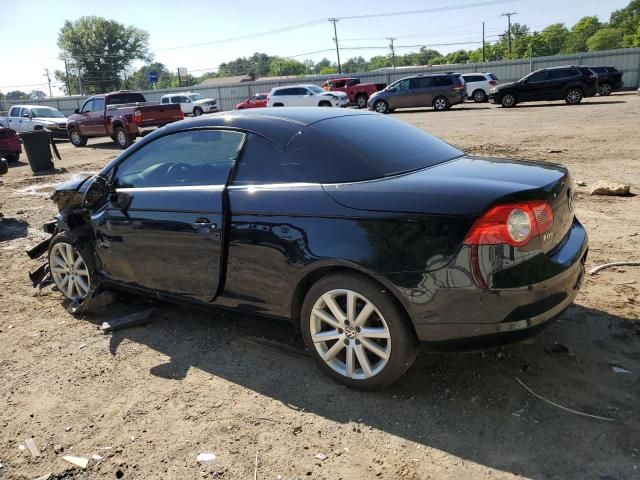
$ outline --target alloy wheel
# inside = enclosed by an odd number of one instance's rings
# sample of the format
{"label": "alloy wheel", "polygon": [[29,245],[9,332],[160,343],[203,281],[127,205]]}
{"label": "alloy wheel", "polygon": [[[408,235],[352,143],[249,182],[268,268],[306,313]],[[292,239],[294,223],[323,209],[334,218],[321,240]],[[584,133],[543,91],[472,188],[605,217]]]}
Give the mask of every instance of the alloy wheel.
{"label": "alloy wheel", "polygon": [[49,263],[50,269],[54,282],[58,288],[68,299],[75,300],[83,300],[89,292],[91,280],[89,270],[85,261],[80,253],[72,244],[61,242],[54,245],[51,250],[49,258]]}
{"label": "alloy wheel", "polygon": [[357,99],[357,107],[360,108],[365,108],[367,104],[367,99],[364,95],[360,95]]}
{"label": "alloy wheel", "polygon": [[120,129],[117,133],[117,140],[119,144],[119,145],[123,146],[127,144],[127,139],[124,130]]}
{"label": "alloy wheel", "polygon": [[581,99],[581,95],[579,91],[574,89],[575,90],[570,90],[567,94],[567,99],[568,103],[573,104],[578,103]]}
{"label": "alloy wheel", "polygon": [[347,289],[337,289],[326,292],[315,303],[311,311],[310,332],[314,346],[321,359],[333,370],[344,377],[356,380],[363,380],[373,377],[381,372],[388,363],[391,352],[391,337],[387,322],[373,303],[361,294]]}
{"label": "alloy wheel", "polygon": [[383,101],[378,101],[375,105],[375,111],[379,113],[386,113],[388,108],[386,103]]}
{"label": "alloy wheel", "polygon": [[486,94],[482,91],[481,90],[477,90],[474,94],[473,98],[475,102],[480,103],[484,102]]}
{"label": "alloy wheel", "polygon": [[515,98],[510,94],[506,94],[502,99],[502,105],[506,107],[510,107],[514,105],[515,103]]}
{"label": "alloy wheel", "polygon": [[434,108],[439,111],[444,110],[446,109],[447,105],[447,101],[443,98],[437,98],[434,102]]}
{"label": "alloy wheel", "polygon": [[81,142],[81,138],[79,132],[75,129],[71,131],[70,138],[73,144],[78,144]]}
{"label": "alloy wheel", "polygon": [[612,90],[612,89],[611,85],[605,83],[599,87],[599,94],[602,96],[607,96],[611,94]]}

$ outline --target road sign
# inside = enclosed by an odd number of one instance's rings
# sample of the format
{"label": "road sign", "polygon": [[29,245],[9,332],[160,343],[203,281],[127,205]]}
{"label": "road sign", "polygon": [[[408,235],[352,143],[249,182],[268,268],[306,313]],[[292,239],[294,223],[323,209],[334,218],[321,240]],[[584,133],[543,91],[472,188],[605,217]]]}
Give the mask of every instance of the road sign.
{"label": "road sign", "polygon": [[178,74],[181,80],[186,82],[187,80],[187,68],[183,67],[179,67],[178,70]]}
{"label": "road sign", "polygon": [[148,73],[148,77],[149,83],[155,84],[158,80],[158,76],[157,72],[153,71]]}

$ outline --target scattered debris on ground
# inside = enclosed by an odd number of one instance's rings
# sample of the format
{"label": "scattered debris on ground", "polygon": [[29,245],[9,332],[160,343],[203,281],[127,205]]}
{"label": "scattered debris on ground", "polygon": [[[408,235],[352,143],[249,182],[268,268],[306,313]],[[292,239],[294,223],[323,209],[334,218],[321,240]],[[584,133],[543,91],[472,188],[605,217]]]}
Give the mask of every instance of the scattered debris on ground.
{"label": "scattered debris on ground", "polygon": [[147,308],[137,312],[120,317],[111,319],[103,322],[100,328],[104,333],[106,333],[142,325],[150,323],[150,318],[154,311],[154,308]]}
{"label": "scattered debris on ground", "polygon": [[615,196],[630,196],[630,185],[626,184],[617,183],[604,181],[599,181],[591,186],[590,193],[592,195]]}

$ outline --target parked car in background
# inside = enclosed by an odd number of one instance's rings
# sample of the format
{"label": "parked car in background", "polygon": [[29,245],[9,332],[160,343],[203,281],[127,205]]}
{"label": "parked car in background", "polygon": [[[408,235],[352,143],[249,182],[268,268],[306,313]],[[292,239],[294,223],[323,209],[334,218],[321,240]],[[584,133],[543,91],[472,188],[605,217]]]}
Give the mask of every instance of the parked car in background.
{"label": "parked car in background", "polygon": [[496,76],[492,73],[466,73],[461,75],[465,82],[467,97],[475,102],[480,103],[488,101],[491,88],[497,86],[498,80]]}
{"label": "parked car in background", "polygon": [[184,118],[179,104],[160,104],[148,102],[141,93],[123,90],[89,97],[80,109],[76,109],[74,114],[67,119],[67,130],[71,143],[77,147],[85,146],[89,137],[100,137],[109,136],[123,149],[129,147],[136,137],[153,129]]}
{"label": "parked car in background", "polygon": [[386,87],[386,83],[361,83],[360,78],[336,78],[327,81],[322,86],[323,89],[327,91],[340,91],[346,93],[349,99],[350,103],[355,105],[359,108],[366,108],[368,100],[370,96]]}
{"label": "parked car in background", "polygon": [[182,111],[185,115],[190,115],[199,116],[205,113],[214,113],[218,111],[218,107],[216,99],[207,98],[198,93],[185,92],[187,93],[174,93],[165,95],[161,97],[161,104],[179,104]]}
{"label": "parked car in background", "polygon": [[511,108],[522,102],[537,101],[565,100],[567,104],[574,105],[579,104],[584,97],[590,97],[598,93],[598,77],[590,68],[578,66],[564,66],[537,70],[517,81],[500,85],[492,88],[489,98],[492,103],[497,103],[507,108]]}
{"label": "parked car in background", "polygon": [[49,106],[31,105],[16,105],[11,107],[7,117],[0,120],[0,124],[5,127],[15,130],[18,134],[33,131],[42,128],[50,130],[54,136],[67,138],[66,122],[67,118],[58,110]]}
{"label": "parked car in background", "polygon": [[611,66],[598,66],[594,67],[590,66],[589,68],[598,75],[598,93],[602,96],[608,96],[615,90],[621,89],[625,83],[622,81],[623,72]]}
{"label": "parked car in background", "polygon": [[0,126],[0,158],[4,158],[9,162],[14,162],[19,160],[20,155],[22,152],[22,146],[16,133],[13,129]]}
{"label": "parked car in background", "polygon": [[261,108],[267,106],[267,101],[268,93],[259,93],[250,97],[249,97],[242,102],[238,103],[234,108],[239,110],[253,108]]}
{"label": "parked car in background", "polygon": [[238,111],[175,123],[142,139],[138,145],[115,158],[97,176],[77,178],[59,186],[52,196],[59,209],[57,220],[44,226],[53,236],[36,249],[47,252],[52,280],[64,297],[82,303],[96,286],[125,289],[154,297],[290,319],[299,328],[308,351],[327,375],[347,386],[366,389],[384,388],[400,378],[415,360],[420,340],[441,347],[466,345],[473,348],[521,340],[536,333],[572,304],[581,285],[588,243],[586,231],[574,215],[574,186],[566,167],[550,163],[471,157],[424,131],[399,120],[374,113],[342,109],[296,108]]}
{"label": "parked car in background", "polygon": [[463,102],[466,96],[464,81],[456,74],[430,74],[428,75],[419,75],[403,78],[393,83],[384,89],[372,95],[368,101],[368,108],[380,113],[389,113],[398,108],[425,107],[432,107],[438,111],[443,111],[448,109],[452,106]]}
{"label": "parked car in background", "polygon": [[267,98],[267,106],[272,107],[297,107],[301,106],[310,107],[348,107],[349,101],[347,94],[343,92],[329,92],[314,84],[302,84],[300,85],[291,85],[273,88]]}

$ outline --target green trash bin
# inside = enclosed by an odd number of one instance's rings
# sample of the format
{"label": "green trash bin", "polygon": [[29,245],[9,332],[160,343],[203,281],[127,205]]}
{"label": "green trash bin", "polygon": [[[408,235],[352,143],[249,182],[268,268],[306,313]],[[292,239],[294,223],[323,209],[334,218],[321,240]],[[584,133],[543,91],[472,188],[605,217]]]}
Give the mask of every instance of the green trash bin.
{"label": "green trash bin", "polygon": [[34,173],[53,169],[54,167],[51,149],[51,137],[49,132],[42,130],[36,130],[34,131],[21,133],[20,137],[23,143],[30,167]]}

